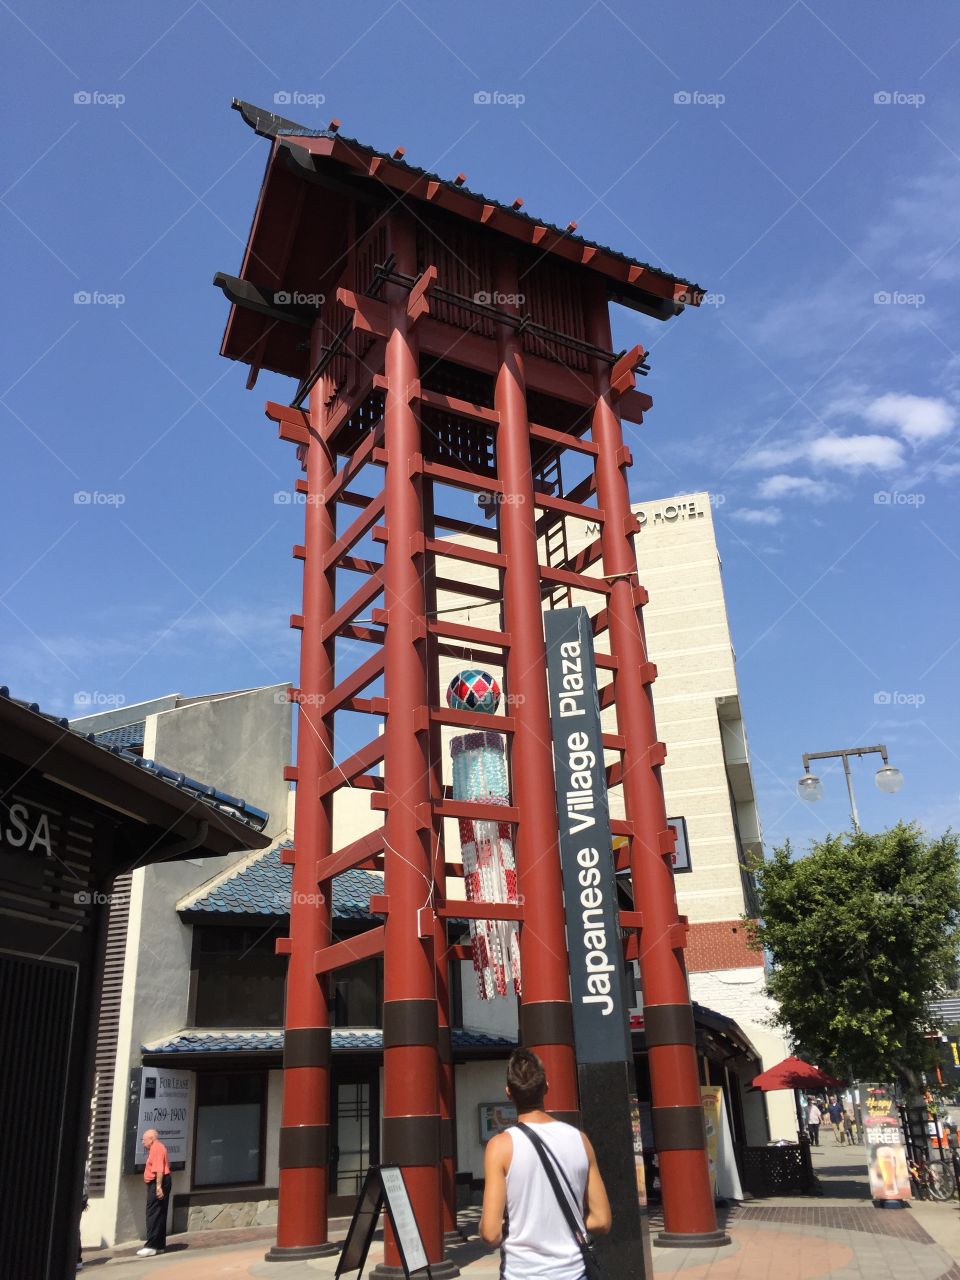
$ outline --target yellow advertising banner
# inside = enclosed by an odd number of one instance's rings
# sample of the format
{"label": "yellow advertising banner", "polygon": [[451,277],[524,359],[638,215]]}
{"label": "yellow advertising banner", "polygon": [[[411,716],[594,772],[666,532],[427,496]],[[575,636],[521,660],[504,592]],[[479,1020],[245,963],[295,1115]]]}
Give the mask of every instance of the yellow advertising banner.
{"label": "yellow advertising banner", "polygon": [[717,1190],[720,1132],[721,1132],[723,1099],[721,1086],[707,1086],[701,1085],[700,1089],[706,1127],[707,1149],[710,1175],[715,1194]]}
{"label": "yellow advertising banner", "polygon": [[635,1173],[637,1185],[638,1201],[641,1206],[647,1206],[647,1199],[642,1129],[639,1105],[636,1094],[631,1094],[631,1115]]}

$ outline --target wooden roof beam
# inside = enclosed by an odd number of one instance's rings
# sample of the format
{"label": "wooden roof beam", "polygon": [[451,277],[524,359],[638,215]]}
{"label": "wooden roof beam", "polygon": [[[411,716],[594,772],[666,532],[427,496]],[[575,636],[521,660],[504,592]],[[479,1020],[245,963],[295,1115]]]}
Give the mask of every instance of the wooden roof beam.
{"label": "wooden roof beam", "polygon": [[[591,250],[589,266],[616,281],[673,304],[699,306],[704,292],[697,287],[639,263],[632,262],[599,246],[586,245],[566,234],[556,236],[548,251],[583,267],[582,255],[585,248]],[[409,195],[417,196],[416,185],[423,182],[424,176],[366,147],[352,146],[340,137],[308,137],[277,134],[286,143],[302,146],[313,154],[340,160],[367,177],[375,176],[385,185]],[[475,221],[480,208],[479,221],[486,226],[496,216],[496,229],[519,239],[532,242],[536,223],[525,217],[515,216],[509,207],[482,203],[476,194],[463,189],[462,184],[444,182],[433,198],[433,203],[446,208],[470,221]],[[650,313],[664,320],[674,312],[651,307]]]}

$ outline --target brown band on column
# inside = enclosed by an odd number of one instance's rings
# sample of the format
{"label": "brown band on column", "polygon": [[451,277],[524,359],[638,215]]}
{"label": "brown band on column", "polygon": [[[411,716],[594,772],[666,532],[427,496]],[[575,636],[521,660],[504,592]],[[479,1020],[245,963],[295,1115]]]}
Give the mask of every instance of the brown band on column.
{"label": "brown band on column", "polygon": [[548,1114],[555,1120],[563,1122],[574,1126],[580,1129],[581,1123],[581,1113],[578,1111],[556,1111],[548,1108]]}
{"label": "brown band on column", "polygon": [[529,1004],[522,1002],[520,1012],[520,1037],[522,1045],[573,1045],[573,1025],[571,1004],[567,1001],[546,1001]]}
{"label": "brown band on column", "polygon": [[687,1004],[645,1005],[643,1011],[645,1040],[647,1048],[672,1045],[685,1045],[694,1046],[696,1042],[695,1024],[692,1008]]}
{"label": "brown band on column", "polygon": [[382,1163],[409,1166],[436,1166],[441,1158],[440,1115],[384,1117],[382,1121]]}
{"label": "brown band on column", "polygon": [[422,1045],[438,1046],[437,1006],[435,1000],[385,1000],[383,1007],[383,1049]]}
{"label": "brown band on column", "polygon": [[331,1044],[331,1031],[329,1027],[316,1028],[290,1028],[285,1031],[284,1039],[283,1062],[284,1068],[314,1067],[328,1068],[330,1064]]}
{"label": "brown band on column", "polygon": [[452,1061],[452,1043],[451,1030],[448,1026],[438,1027],[437,1042],[439,1060],[441,1064],[450,1064]]}
{"label": "brown band on column", "polygon": [[279,1138],[279,1169],[317,1168],[326,1166],[329,1161],[329,1125],[305,1125],[302,1126],[281,1127]]}
{"label": "brown band on column", "polygon": [[651,1108],[654,1144],[657,1151],[697,1150],[706,1149],[706,1135],[702,1106],[655,1107]]}
{"label": "brown band on column", "polygon": [[450,1118],[441,1118],[440,1123],[440,1154],[442,1159],[451,1158],[455,1155],[455,1138],[454,1121]]}

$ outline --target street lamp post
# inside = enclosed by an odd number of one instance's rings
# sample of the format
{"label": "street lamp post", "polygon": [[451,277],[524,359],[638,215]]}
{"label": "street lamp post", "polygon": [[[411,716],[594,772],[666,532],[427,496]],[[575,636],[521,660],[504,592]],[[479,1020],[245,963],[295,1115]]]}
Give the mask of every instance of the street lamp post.
{"label": "street lamp post", "polygon": [[805,753],[803,757],[804,775],[798,780],[797,790],[800,797],[809,803],[821,799],[823,792],[822,783],[818,777],[810,772],[810,761],[814,760],[838,758],[842,760],[849,798],[852,822],[855,833],[861,833],[849,761],[851,757],[860,757],[871,754],[879,754],[884,762],[874,777],[878,788],[886,794],[895,794],[903,784],[903,776],[899,769],[889,764],[886,746],[880,743],[874,746],[844,749],[817,753]]}

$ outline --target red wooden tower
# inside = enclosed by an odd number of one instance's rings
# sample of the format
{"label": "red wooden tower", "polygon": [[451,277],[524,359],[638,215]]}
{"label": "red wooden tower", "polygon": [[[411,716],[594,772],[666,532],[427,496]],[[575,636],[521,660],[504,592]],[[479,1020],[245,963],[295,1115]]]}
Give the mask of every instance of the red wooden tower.
{"label": "red wooden tower", "polygon": [[[215,278],[232,304],[221,353],[250,365],[249,387],[262,367],[298,379],[292,404],[266,406],[281,438],[297,445],[305,507],[303,611],[290,620],[302,633],[296,784],[297,796],[290,937],[278,945],[289,956],[276,1258],[308,1256],[326,1251],[330,1040],[327,981],[334,970],[369,955],[385,956],[382,1160],[402,1166],[434,1275],[456,1274],[443,1260],[443,1235],[455,1227],[454,1106],[446,975],[451,956],[445,920],[470,914],[521,920],[522,994],[520,1035],[547,1063],[550,1112],[575,1119],[578,1105],[557,831],[542,608],[562,589],[591,592],[594,633],[609,633],[609,654],[598,653],[602,706],[617,708],[607,783],[622,790],[625,818],[612,826],[625,836],[637,910],[626,915],[628,953],[639,957],[667,1236],[691,1244],[717,1241],[683,950],[686,924],[677,914],[660,772],[666,749],[657,739],[642,616],[646,594],[638,580],[621,419],[639,423],[652,401],[633,385],[645,351],[611,352],[610,300],[666,320],[702,298],[697,286],[527,215],[469,190],[462,174],[449,181],[340,135],[337,122],[313,131],[243,103],[233,104],[272,148],[240,276]],[[511,804],[505,808],[448,799],[441,779],[440,726],[488,727],[488,718],[439,706],[438,662],[444,656],[501,669],[516,710],[495,722],[509,740]],[[521,906],[447,903],[443,824],[451,816],[513,822]],[[384,870],[384,894],[370,903],[384,924],[348,942],[331,942],[330,878],[353,866]],[[383,822],[373,833],[334,848],[334,803],[343,787],[364,788]],[[497,629],[473,627],[444,605],[466,596],[501,608]],[[571,519],[599,526],[600,535],[577,556],[565,555],[563,531]],[[364,745],[343,744],[339,716],[367,717]],[[478,567],[497,573],[498,588],[474,582]],[[577,483],[564,489],[562,467],[579,468]],[[388,1234],[386,1271],[400,1260]]]}

